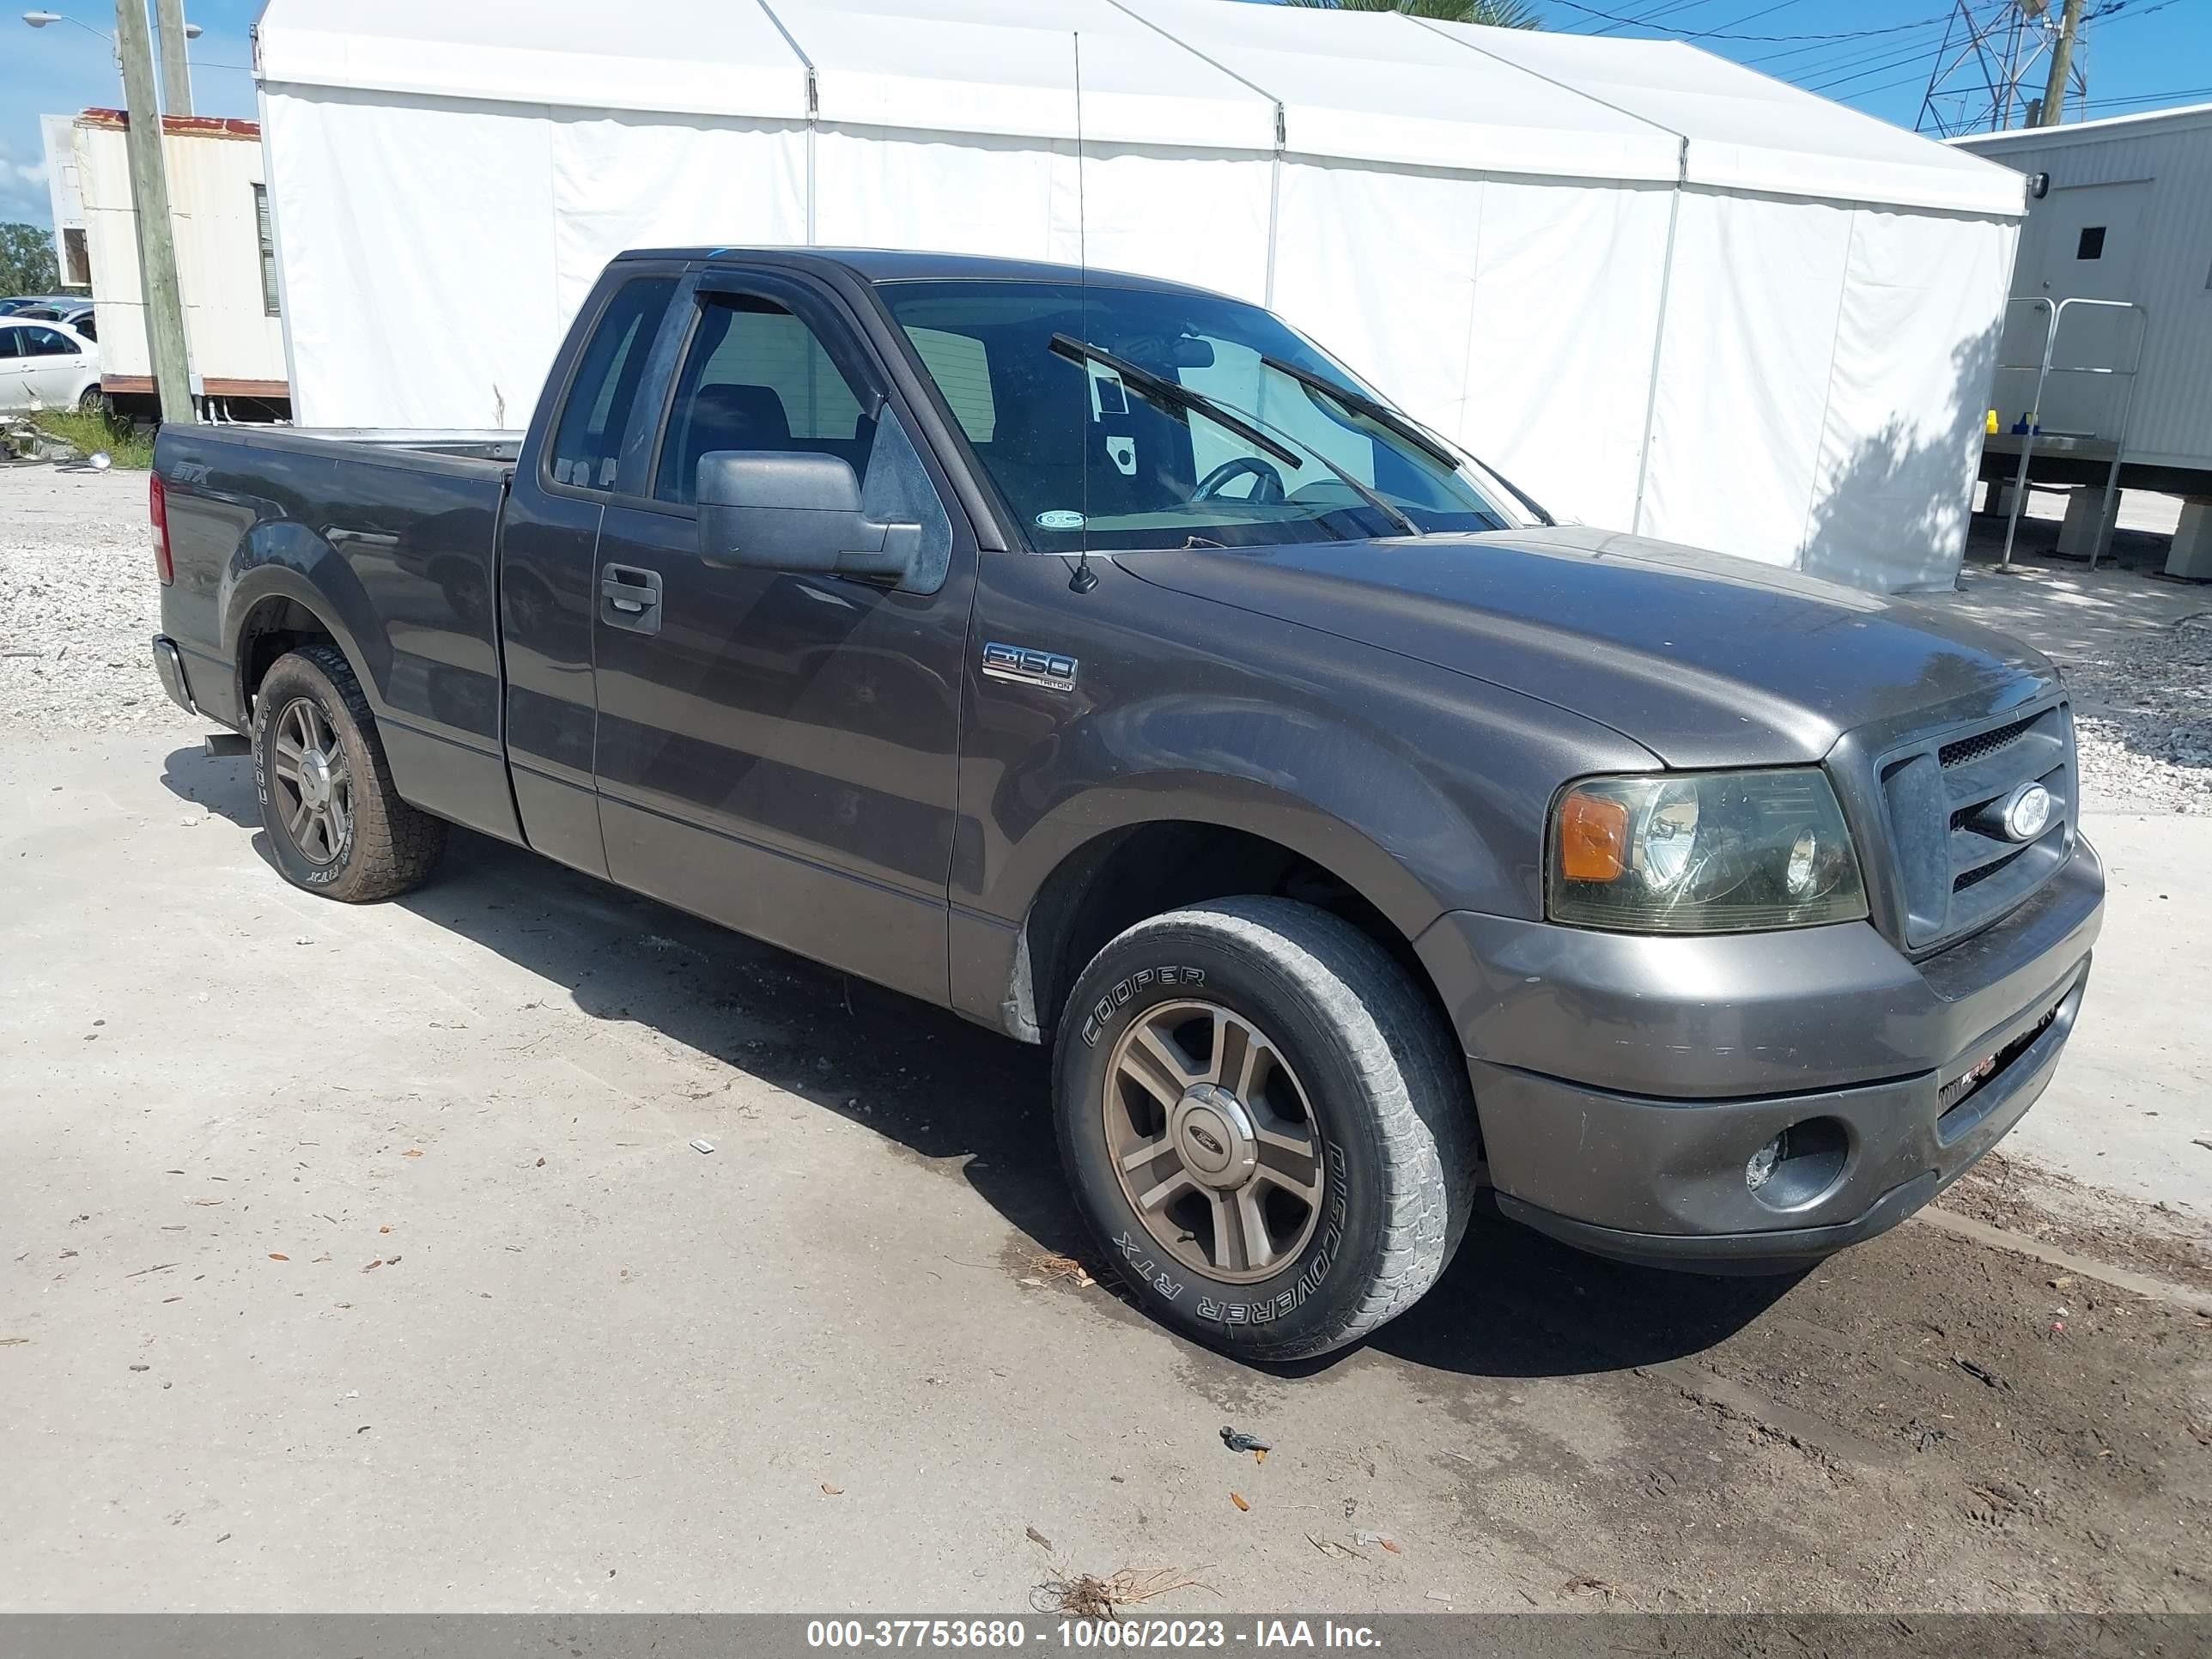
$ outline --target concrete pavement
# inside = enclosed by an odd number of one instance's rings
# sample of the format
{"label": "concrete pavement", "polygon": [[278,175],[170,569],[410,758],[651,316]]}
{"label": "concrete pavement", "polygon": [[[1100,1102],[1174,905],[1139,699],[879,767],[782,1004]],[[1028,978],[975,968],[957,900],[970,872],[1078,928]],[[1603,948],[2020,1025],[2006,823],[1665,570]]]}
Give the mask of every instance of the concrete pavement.
{"label": "concrete pavement", "polygon": [[[1292,1374],[1248,1369],[1179,1342],[1039,1259],[1081,1246],[1054,1166],[1039,1054],[471,836],[431,887],[392,905],[339,908],[287,888],[262,860],[246,765],[146,733],[0,745],[0,1405],[9,1498],[0,1508],[0,1605],[24,1609],[1023,1608],[1056,1573],[1176,1567],[1203,1582],[1167,1608],[1514,1609],[1591,1604],[1674,1607],[2212,1605],[2212,1587],[2169,1564],[2212,1468],[2177,1426],[2201,1319],[2128,1297],[2088,1372],[2043,1338],[2044,1269],[1911,1226],[1801,1281],[1705,1281],[1595,1264],[1503,1223],[1480,1222],[1439,1291],[1366,1349]],[[2182,898],[2204,823],[2096,827],[2116,876],[2115,915],[2075,1053],[2020,1144],[2114,1187],[2203,1200],[2203,1024],[2179,1022],[2206,969],[2203,904]],[[2002,1476],[2063,1492],[2107,1544],[2092,1557],[2073,1529],[1949,1525],[1969,1489]],[[2020,1382],[1999,1413],[1924,1333],[1931,1321]],[[1258,1428],[1279,1447],[1263,1468],[1221,1447],[1221,1423]],[[2130,1462],[2117,1486],[2082,1435],[2125,1427]],[[2094,1381],[2117,1364],[2130,1376],[2131,1405]]]}

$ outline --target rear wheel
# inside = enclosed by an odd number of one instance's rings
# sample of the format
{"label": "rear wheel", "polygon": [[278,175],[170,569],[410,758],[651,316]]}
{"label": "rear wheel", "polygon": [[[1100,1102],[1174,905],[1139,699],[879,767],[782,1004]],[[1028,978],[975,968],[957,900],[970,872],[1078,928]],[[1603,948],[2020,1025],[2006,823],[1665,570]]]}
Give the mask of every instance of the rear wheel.
{"label": "rear wheel", "polygon": [[101,386],[96,382],[86,387],[81,394],[78,405],[80,411],[93,414],[104,414],[107,408],[106,397]]}
{"label": "rear wheel", "polygon": [[1443,1270],[1464,1230],[1474,1184],[1474,1119],[1464,1065],[1443,1022],[1395,960],[1346,921],[1310,906],[1278,898],[1238,898],[1193,907],[1144,921],[1112,941],[1082,975],[1058,1034],[1054,1088],[1062,1152],[1080,1205],[1109,1258],[1149,1312],[1184,1334],[1253,1358],[1288,1359],[1320,1354],[1354,1341],[1413,1304]]}
{"label": "rear wheel", "polygon": [[254,769],[263,819],[278,868],[295,885],[344,902],[368,902],[410,890],[427,878],[445,847],[446,824],[403,801],[392,786],[388,764],[362,689],[343,656],[334,646],[317,644],[288,653],[271,666],[256,694],[253,736]]}

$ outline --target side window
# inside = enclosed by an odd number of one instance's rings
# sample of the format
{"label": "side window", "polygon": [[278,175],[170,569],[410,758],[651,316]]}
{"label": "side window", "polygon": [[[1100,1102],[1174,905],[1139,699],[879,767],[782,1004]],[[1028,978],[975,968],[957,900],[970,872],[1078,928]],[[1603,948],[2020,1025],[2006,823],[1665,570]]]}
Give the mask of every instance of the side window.
{"label": "side window", "polygon": [[694,500],[697,465],[703,455],[720,451],[797,451],[836,455],[865,474],[875,424],[862,399],[808,325],[775,301],[752,296],[702,296],[698,322],[676,380],[653,493],[662,501],[688,504]]}
{"label": "side window", "polygon": [[24,355],[33,357],[75,355],[76,349],[66,337],[54,330],[33,326],[25,326],[19,331],[24,337],[26,349]]}
{"label": "side window", "polygon": [[24,355],[20,330],[11,326],[0,326],[0,360],[17,358]]}
{"label": "side window", "polygon": [[257,183],[252,185],[254,198],[259,269],[265,315],[271,317],[280,316],[279,289],[268,198],[265,185]]}
{"label": "side window", "polygon": [[601,490],[613,488],[624,433],[654,337],[677,286],[673,276],[635,278],[617,290],[606,307],[585,349],[564,402],[548,459],[549,474],[556,483]]}

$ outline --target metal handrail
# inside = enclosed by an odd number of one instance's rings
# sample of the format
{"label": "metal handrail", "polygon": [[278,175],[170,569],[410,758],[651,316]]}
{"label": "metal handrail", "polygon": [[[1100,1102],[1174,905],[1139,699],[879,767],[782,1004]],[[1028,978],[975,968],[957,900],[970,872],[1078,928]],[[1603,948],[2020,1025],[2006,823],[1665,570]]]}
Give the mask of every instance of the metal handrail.
{"label": "metal handrail", "polygon": [[[2021,296],[2005,303],[2043,306],[2047,314],[2046,333],[2040,362],[2038,365],[1996,365],[1996,371],[2025,372],[2033,366],[2037,374],[2034,393],[2027,415],[2000,571],[2009,571],[2018,522],[2027,498],[2029,462],[2039,421],[2042,396],[2049,374],[2054,372],[2124,375],[2128,384],[2088,561],[2094,573],[2107,529],[2113,520],[2118,479],[2148,333],[2148,307],[2139,303],[2073,296],[2053,303],[2045,296]],[[2128,368],[2052,365],[2057,339],[2067,309],[2078,305],[2134,311],[2140,318],[2133,362]]]}

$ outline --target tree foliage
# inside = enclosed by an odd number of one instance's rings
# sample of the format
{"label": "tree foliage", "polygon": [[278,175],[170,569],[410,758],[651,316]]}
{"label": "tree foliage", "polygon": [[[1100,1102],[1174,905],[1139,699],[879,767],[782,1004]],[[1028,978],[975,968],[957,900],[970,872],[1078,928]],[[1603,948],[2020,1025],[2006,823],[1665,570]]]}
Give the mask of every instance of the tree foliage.
{"label": "tree foliage", "polygon": [[1286,3],[1310,8],[1369,12],[1397,11],[1420,17],[1491,27],[1532,29],[1542,27],[1541,15],[1533,0],[1285,0]]}
{"label": "tree foliage", "polygon": [[52,233],[26,222],[0,223],[0,297],[25,294],[46,294],[58,287],[59,276]]}

